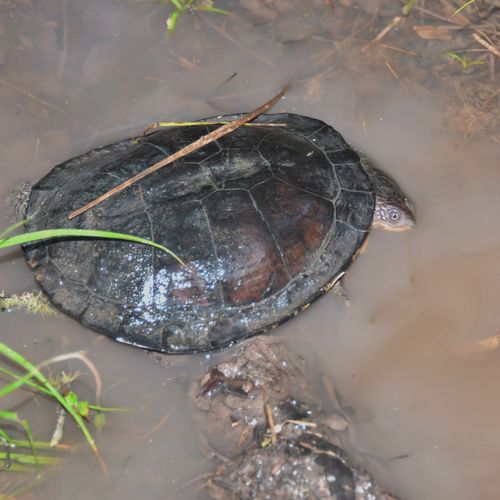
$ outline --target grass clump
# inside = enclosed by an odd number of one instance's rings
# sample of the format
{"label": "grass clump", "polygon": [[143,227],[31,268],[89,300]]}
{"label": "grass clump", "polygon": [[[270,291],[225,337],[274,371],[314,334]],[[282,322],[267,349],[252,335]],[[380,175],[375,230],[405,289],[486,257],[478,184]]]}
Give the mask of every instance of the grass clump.
{"label": "grass clump", "polygon": [[415,2],[415,0],[407,0],[406,4],[403,7],[402,11],[404,16],[408,16],[412,9]]}
{"label": "grass clump", "polygon": [[454,60],[459,62],[464,70],[467,69],[472,66],[485,64],[485,60],[469,60],[465,55],[461,55],[455,52],[447,52],[446,55],[450,60]]}
{"label": "grass clump", "polygon": [[[56,466],[60,461],[60,452],[72,450],[71,446],[61,444],[63,427],[66,415],[70,416],[80,430],[88,444],[96,455],[103,469],[106,470],[106,465],[101,457],[89,425],[92,421],[95,430],[99,432],[105,424],[105,412],[114,411],[125,411],[121,408],[107,408],[80,398],[78,394],[70,388],[70,384],[79,377],[80,373],[68,373],[61,371],[54,375],[50,373],[44,374],[42,370],[47,369],[55,363],[72,359],[78,359],[86,364],[96,381],[96,400],[100,399],[101,379],[93,363],[81,352],[72,353],[54,357],[43,362],[36,366],[19,353],[0,341],[0,373],[2,377],[0,384],[0,443],[4,446],[0,453],[0,469],[4,472],[35,472],[38,478],[49,466]],[[35,441],[31,423],[16,412],[6,408],[6,397],[18,390],[48,398],[58,405],[58,415],[51,441]],[[8,496],[12,498],[21,492],[8,491]],[[0,492],[0,499],[5,498],[5,492]]]}
{"label": "grass clump", "polygon": [[473,4],[477,0],[468,0],[468,1],[461,5],[453,14],[453,16],[457,15],[469,6]]}
{"label": "grass clump", "polygon": [[[35,472],[34,480],[42,478],[45,469],[58,463],[59,457],[53,454],[54,450],[70,450],[69,446],[60,444],[66,414],[74,421],[98,459],[103,471],[107,470],[106,465],[100,454],[89,425],[92,421],[94,429],[98,432],[104,427],[106,420],[104,412],[125,410],[121,408],[104,408],[99,403],[102,383],[98,371],[90,360],[81,352],[73,353],[54,357],[35,365],[18,352],[0,341],[0,472]],[[174,253],[167,248],[150,240],[127,234],[105,231],[58,228],[11,235],[15,230],[27,223],[24,219],[0,232],[0,249],[58,238],[81,238],[110,239],[148,245],[167,253],[184,266],[184,262]],[[36,394],[48,399],[58,405],[58,416],[54,432],[50,441],[36,441],[32,431],[32,423],[7,407],[7,397],[20,390]],[[69,359],[78,359],[85,364],[94,377],[96,385],[96,405],[80,398],[78,394],[70,388],[70,384],[78,377],[78,373],[69,374],[62,372],[56,375],[42,373],[44,368]],[[31,313],[53,314],[52,308],[39,292],[27,292],[17,295],[6,296],[2,291],[0,295],[0,309],[22,308]],[[13,498],[24,493],[36,485],[36,480],[27,485],[11,487],[8,482],[6,488],[0,488],[0,499]]]}
{"label": "grass clump", "polygon": [[213,1],[211,0],[198,1],[194,0],[170,0],[170,3],[173,5],[174,9],[168,17],[166,21],[166,27],[169,32],[173,32],[175,29],[179,15],[180,15],[189,11],[203,11],[226,15],[230,13],[223,9],[217,8],[213,6]]}
{"label": "grass clump", "polygon": [[[0,470],[7,472],[36,472],[38,478],[47,466],[55,466],[60,458],[53,454],[54,450],[70,450],[69,446],[60,444],[66,415],[70,416],[99,460],[102,468],[106,471],[106,465],[101,457],[88,423],[93,422],[94,429],[99,432],[105,424],[105,411],[124,411],[120,408],[105,408],[99,405],[101,386],[100,376],[94,365],[84,354],[79,352],[53,357],[36,366],[18,352],[0,341],[0,433]],[[175,254],[165,247],[149,240],[126,234],[103,231],[68,229],[54,229],[11,235],[17,229],[24,225],[26,221],[21,221],[0,232],[0,249],[56,238],[80,237],[118,240],[149,245],[166,252],[183,265],[183,261]],[[58,405],[58,416],[54,432],[50,441],[35,441],[30,422],[7,407],[6,397],[20,390],[44,396]],[[84,363],[93,375],[96,383],[96,405],[80,398],[78,394],[70,388],[71,383],[78,377],[79,373],[44,374],[42,370],[54,364],[69,359],[78,359]],[[54,310],[40,292],[26,292],[16,295],[7,296],[2,292],[0,296],[0,309],[22,308],[31,313],[40,314],[54,314]],[[25,492],[27,487],[23,487],[0,491],[0,500],[4,498],[12,498]]]}

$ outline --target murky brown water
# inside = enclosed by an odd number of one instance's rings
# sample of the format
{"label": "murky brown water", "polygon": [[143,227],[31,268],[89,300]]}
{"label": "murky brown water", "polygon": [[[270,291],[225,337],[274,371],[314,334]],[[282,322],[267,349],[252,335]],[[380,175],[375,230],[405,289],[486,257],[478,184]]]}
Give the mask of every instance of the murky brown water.
{"label": "murky brown water", "polygon": [[[498,421],[500,417],[500,352],[467,353],[466,346],[499,332],[500,236],[497,217],[500,212],[498,145],[493,139],[476,142],[456,134],[445,125],[439,104],[446,96],[439,92],[406,92],[388,71],[363,67],[354,72],[350,52],[322,56],[333,45],[323,31],[314,31],[324,13],[311,10],[306,23],[276,25],[270,32],[266,20],[254,20],[243,11],[226,19],[216,16],[182,17],[174,36],[166,36],[163,25],[167,9],[152,2],[47,2],[34,3],[0,2],[0,152],[2,160],[1,199],[20,181],[40,178],[55,164],[87,150],[136,133],[156,119],[187,119],[251,109],[268,98],[284,83],[301,81],[274,110],[307,114],[329,122],[395,176],[417,205],[418,225],[414,232],[399,234],[373,232],[366,253],[354,263],[346,284],[350,307],[331,295],[321,299],[314,307],[276,332],[334,379],[344,397],[356,411],[348,445],[386,487],[409,499],[468,498],[494,499],[500,497]],[[190,374],[204,367],[210,356],[185,356],[183,368],[163,368],[137,350],[108,341],[66,318],[37,318],[19,313],[1,314],[1,339],[36,362],[57,353],[85,349],[104,377],[104,405],[130,407],[130,412],[107,416],[109,424],[97,440],[110,470],[104,478],[92,453],[78,453],[37,492],[45,498],[163,498],[174,496],[185,483],[209,470],[178,388],[186,386]],[[0,288],[10,293],[33,288],[33,277],[17,251],[0,256]],[[49,436],[55,419],[47,406],[30,405],[36,412],[47,414],[45,423],[34,429],[39,438]],[[87,374],[74,388],[92,398],[92,379]],[[324,71],[324,80],[310,80]],[[220,33],[226,26],[231,38]]]}

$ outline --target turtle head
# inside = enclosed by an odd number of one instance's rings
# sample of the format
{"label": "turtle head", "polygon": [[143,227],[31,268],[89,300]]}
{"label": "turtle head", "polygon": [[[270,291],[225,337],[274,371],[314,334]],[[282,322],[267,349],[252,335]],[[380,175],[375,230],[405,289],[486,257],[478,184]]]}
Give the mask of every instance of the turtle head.
{"label": "turtle head", "polygon": [[408,198],[404,198],[404,200],[393,200],[379,199],[377,195],[376,201],[376,205],[372,223],[372,227],[377,227],[392,231],[405,231],[413,228],[416,223],[413,206],[411,202]]}
{"label": "turtle head", "polygon": [[413,228],[416,224],[415,211],[414,207],[411,201],[402,191],[393,179],[373,165],[373,162],[369,162],[363,161],[363,165],[371,180],[374,187],[376,198],[376,202],[372,226],[392,231],[405,231]]}

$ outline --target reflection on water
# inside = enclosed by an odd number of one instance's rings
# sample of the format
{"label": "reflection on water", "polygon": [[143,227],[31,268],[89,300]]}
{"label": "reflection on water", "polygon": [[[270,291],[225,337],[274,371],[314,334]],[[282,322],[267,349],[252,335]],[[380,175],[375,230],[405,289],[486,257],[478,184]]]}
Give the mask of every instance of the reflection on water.
{"label": "reflection on water", "polygon": [[[275,109],[311,115],[332,124],[358,147],[371,154],[397,180],[417,205],[418,226],[404,234],[372,233],[367,250],[350,271],[346,285],[350,306],[328,295],[308,311],[277,331],[307,358],[332,375],[344,397],[356,410],[349,444],[359,457],[387,486],[407,498],[497,498],[500,485],[497,472],[500,443],[497,427],[500,404],[496,382],[500,375],[498,352],[472,353],[466,348],[475,342],[498,333],[499,237],[498,226],[500,176],[492,140],[477,144],[447,130],[437,110],[442,94],[407,92],[389,72],[368,69],[368,52],[362,65],[354,69],[348,46],[338,51],[321,25],[322,10],[311,11],[306,23],[297,23],[289,13],[270,30],[273,19],[263,9],[258,20],[244,10],[229,18],[183,16],[173,37],[165,34],[163,24],[167,9],[145,2],[62,2],[0,3],[0,148],[3,165],[2,197],[20,181],[40,178],[55,164],[89,149],[139,132],[146,124],[159,119],[187,119],[251,109],[267,99],[286,81],[301,81]],[[51,498],[67,498],[69,492],[77,491],[76,498],[135,498],[142,495],[145,480],[153,498],[163,498],[208,469],[181,395],[191,374],[208,362],[205,356],[184,357],[182,366],[160,367],[142,352],[103,339],[66,318],[38,319],[17,314],[2,315],[1,338],[35,361],[62,352],[85,348],[102,373],[105,405],[130,407],[132,411],[111,416],[99,443],[109,467],[109,477],[101,477],[93,456],[73,457],[61,476],[49,480],[42,493]],[[0,260],[0,288],[10,293],[31,288],[34,282],[21,257],[14,253]],[[91,398],[92,378],[85,376],[78,387]],[[340,20],[331,16],[332,32],[344,33]],[[36,433],[51,435],[53,416]]]}

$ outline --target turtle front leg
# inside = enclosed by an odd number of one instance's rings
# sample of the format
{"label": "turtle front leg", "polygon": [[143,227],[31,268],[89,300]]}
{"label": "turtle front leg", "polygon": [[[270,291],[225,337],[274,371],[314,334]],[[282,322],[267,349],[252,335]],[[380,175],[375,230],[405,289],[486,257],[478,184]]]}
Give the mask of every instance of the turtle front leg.
{"label": "turtle front leg", "polygon": [[350,302],[347,294],[343,285],[344,281],[345,271],[343,271],[327,284],[324,288],[325,293],[332,291],[336,297],[344,299],[347,306],[349,306]]}
{"label": "turtle front leg", "polygon": [[349,307],[350,305],[350,301],[348,295],[345,290],[344,283],[344,277],[343,277],[337,281],[334,285],[332,291],[333,293],[336,297],[344,300],[346,306]]}

